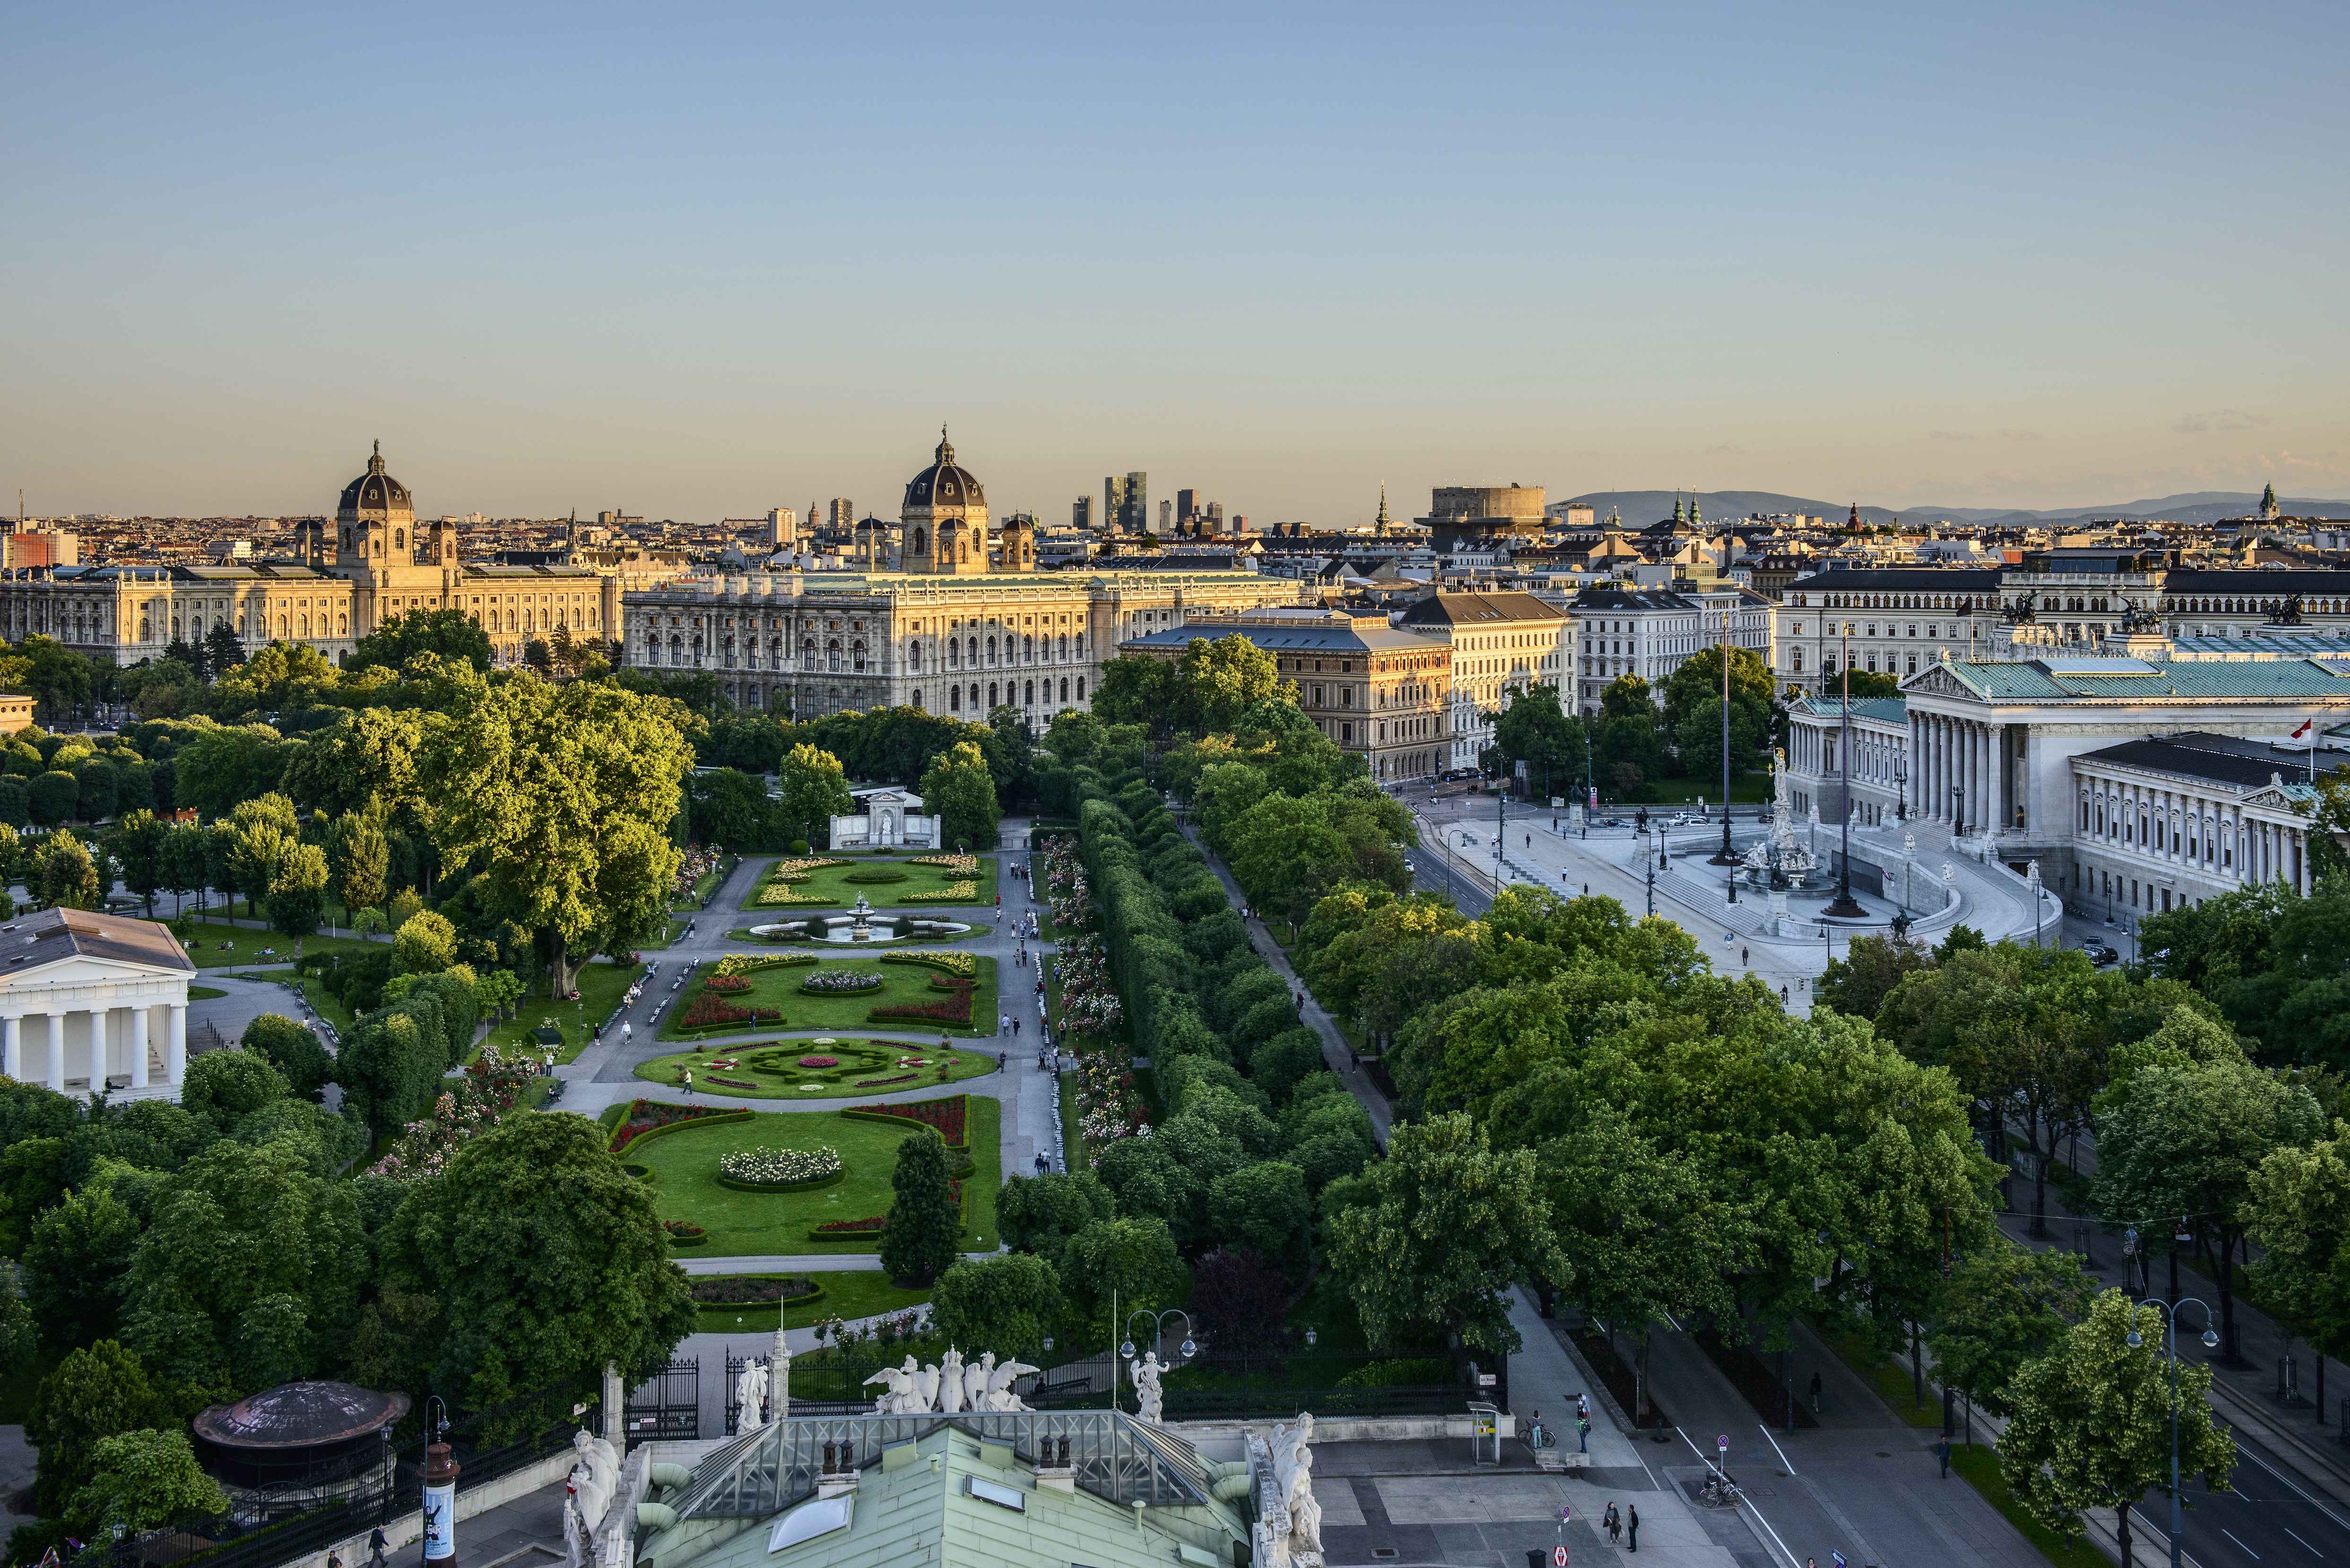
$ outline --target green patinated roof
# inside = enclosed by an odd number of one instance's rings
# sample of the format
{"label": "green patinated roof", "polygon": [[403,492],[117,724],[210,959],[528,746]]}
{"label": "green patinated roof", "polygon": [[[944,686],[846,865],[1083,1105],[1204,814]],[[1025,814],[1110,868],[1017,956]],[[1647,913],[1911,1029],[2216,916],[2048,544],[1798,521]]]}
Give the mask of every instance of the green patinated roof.
{"label": "green patinated roof", "polygon": [[[1853,699],[1850,707],[1854,718],[1873,720],[1897,725],[1907,723],[1907,700],[1901,697]],[[1809,695],[1800,700],[1798,706],[1809,712],[1841,718],[1844,711],[1843,700],[1834,695]]]}
{"label": "green patinated roof", "polygon": [[[678,1525],[637,1541],[639,1568],[874,1568],[925,1562],[949,1568],[1033,1568],[1038,1564],[1084,1564],[1093,1568],[1167,1568],[1185,1547],[1226,1566],[1234,1563],[1233,1541],[1245,1538],[1245,1523],[1228,1505],[1213,1501],[1154,1505],[1137,1511],[1079,1486],[1068,1492],[1037,1483],[1032,1464],[962,1425],[941,1424],[889,1451],[865,1448],[849,1525],[771,1552],[766,1549],[775,1521],[808,1503],[804,1496],[770,1511],[737,1517],[705,1517],[709,1488],[704,1472],[722,1469],[741,1446],[733,1444],[696,1468],[695,1481],[677,1499],[685,1516]],[[1016,1510],[971,1493],[973,1479],[1017,1492],[1023,1507]]]}
{"label": "green patinated roof", "polygon": [[1939,667],[1978,693],[1990,700],[2145,699],[2172,697],[2253,700],[2317,698],[2350,701],[2350,661],[2296,659],[2224,661],[2160,661],[2124,659],[2082,658],[2000,662],[1952,660]]}

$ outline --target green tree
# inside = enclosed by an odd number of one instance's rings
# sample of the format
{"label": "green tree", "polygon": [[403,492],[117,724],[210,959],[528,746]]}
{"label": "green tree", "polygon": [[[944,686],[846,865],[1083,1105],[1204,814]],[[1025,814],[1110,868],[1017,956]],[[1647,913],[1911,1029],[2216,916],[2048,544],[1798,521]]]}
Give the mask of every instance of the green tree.
{"label": "green tree", "polygon": [[334,889],[348,918],[353,911],[380,907],[387,893],[390,850],[389,841],[380,824],[353,813],[346,813],[336,820],[329,833],[328,852]]}
{"label": "green tree", "polygon": [[997,1196],[997,1222],[1003,1242],[1017,1251],[1031,1252],[1057,1264],[1070,1238],[1094,1221],[1109,1220],[1116,1216],[1116,1201],[1093,1171],[1051,1172],[1034,1177],[1014,1176],[1005,1180]]}
{"label": "green tree", "polygon": [[172,824],[163,842],[163,888],[182,899],[191,893],[201,894],[208,888],[207,865],[211,836],[207,829],[193,824]]}
{"label": "green tree", "polygon": [[993,1258],[960,1258],[940,1276],[933,1293],[931,1329],[950,1344],[965,1347],[971,1355],[992,1350],[1000,1360],[1041,1358],[1045,1338],[1059,1333],[1064,1306],[1057,1272],[1050,1262],[1033,1254],[1015,1252]]}
{"label": "green tree", "polygon": [[445,865],[474,865],[476,887],[491,912],[545,936],[556,992],[570,992],[581,965],[598,950],[625,947],[661,930],[681,854],[669,838],[691,754],[667,703],[606,682],[579,680],[556,685],[521,675],[495,687],[466,686],[455,692],[449,725],[420,766],[432,837]]}
{"label": "green tree", "polygon": [[1825,678],[1824,695],[1831,699],[1840,699],[1848,693],[1851,700],[1857,701],[1866,699],[1901,696],[1900,679],[1895,675],[1870,670],[1847,670]]}
{"label": "green tree", "polygon": [[167,882],[166,846],[171,829],[149,809],[131,812],[124,817],[117,836],[114,855],[120,867],[125,888],[140,898],[147,917],[152,919],[154,893]]}
{"label": "green tree", "polygon": [[[1684,774],[1700,780],[1720,781],[1722,763],[1722,703],[1718,696],[1698,703],[1674,731],[1677,758]],[[1733,691],[1729,729],[1731,772],[1736,775],[1759,767],[1769,732],[1769,706]]]}
{"label": "green tree", "polygon": [[2273,1150],[2314,1143],[2324,1127],[2324,1118],[2309,1090],[2238,1060],[2223,1059],[2184,1066],[2163,1064],[2142,1068],[2126,1081],[2126,1094],[2096,1120],[2100,1165],[2095,1192],[2101,1212],[2110,1215],[2183,1215],[2210,1241],[2217,1257],[2224,1357],[2239,1355],[2234,1319],[2233,1256],[2247,1222],[2253,1174]]}
{"label": "green tree", "polygon": [[75,766],[74,773],[79,790],[78,814],[84,821],[97,822],[113,815],[117,808],[119,787],[118,777],[113,764],[101,758],[93,756]]}
{"label": "green tree", "polygon": [[2033,1251],[2016,1245],[1994,1230],[1985,1243],[1960,1260],[1926,1338],[1943,1382],[1985,1409],[2004,1417],[2013,1410],[2008,1389],[2026,1364],[2054,1351],[2086,1311],[2096,1287],[2072,1252]]}
{"label": "green tree", "polygon": [[412,654],[427,652],[447,661],[464,659],[477,671],[488,671],[494,656],[490,639],[480,626],[459,609],[446,608],[415,611],[393,616],[380,623],[375,631],[359,639],[345,664],[345,670],[355,673],[376,666],[400,670]]}
{"label": "green tree", "polygon": [[328,873],[324,852],[316,845],[288,843],[271,878],[267,911],[274,929],[295,939],[296,959],[300,956],[303,939],[316,931],[323,916]]}
{"label": "green tree", "polygon": [[691,774],[685,784],[691,837],[699,843],[748,852],[781,847],[780,820],[763,780],[730,768],[714,768]]}
{"label": "green tree", "polygon": [[978,744],[962,742],[932,763],[920,785],[925,814],[940,817],[942,844],[949,846],[966,846],[974,850],[994,845],[1001,813],[993,780]]}
{"label": "green tree", "polygon": [[1328,1218],[1331,1265],[1347,1287],[1374,1347],[1401,1344],[1414,1328],[1434,1328],[1458,1335],[1461,1345],[1492,1357],[1514,1353],[1520,1339],[1509,1318],[1507,1293],[1512,1286],[1538,1279],[1566,1284],[1573,1270],[1557,1243],[1533,1150],[1494,1151],[1484,1130],[1464,1114],[1457,1113],[1394,1127],[1388,1157],[1355,1182],[1332,1188],[1353,1200]]}
{"label": "green tree", "polygon": [[292,1095],[314,1102],[321,1099],[324,1085],[333,1080],[333,1063],[313,1030],[282,1015],[264,1012],[251,1020],[238,1043],[244,1054],[256,1054],[278,1072]]}
{"label": "green tree", "polygon": [[962,1208],[952,1192],[944,1146],[935,1134],[924,1128],[899,1142],[892,1177],[893,1200],[880,1251],[882,1272],[892,1278],[931,1283],[960,1257],[962,1243]]}
{"label": "green tree", "polygon": [[1606,720],[1637,715],[1653,717],[1658,708],[1648,682],[1638,675],[1627,673],[1617,677],[1601,693],[1601,713]]}
{"label": "green tree", "polygon": [[1814,989],[1815,1000],[1851,1016],[1873,1021],[1883,1002],[1903,978],[1928,966],[1925,946],[1902,935],[1855,937],[1848,944],[1845,958],[1831,961]]}
{"label": "green tree", "polygon": [[36,825],[49,826],[61,825],[71,820],[79,807],[80,789],[78,781],[69,772],[46,771],[31,779],[27,796],[29,815]]}
{"label": "green tree", "polygon": [[101,1438],[91,1449],[92,1480],[76,1492],[69,1505],[69,1517],[78,1528],[94,1535],[103,1532],[137,1534],[186,1515],[213,1519],[227,1512],[229,1502],[217,1481],[200,1468],[186,1432],[174,1428],[167,1430],[146,1428]]}
{"label": "green tree", "polygon": [[829,817],[854,813],[854,804],[839,757],[818,747],[806,743],[794,746],[777,766],[778,794],[775,806],[775,818],[792,835],[816,844],[827,844]]}
{"label": "green tree", "polygon": [[1211,641],[1201,637],[1191,639],[1175,665],[1178,705],[1171,714],[1163,715],[1178,727],[1198,732],[1228,732],[1250,707],[1267,701],[1296,702],[1296,688],[1279,675],[1277,657],[1238,632]]}
{"label": "green tree", "polygon": [[456,931],[452,922],[435,911],[423,910],[411,916],[398,929],[393,939],[394,971],[398,974],[433,974],[449,969],[455,961]]}
{"label": "green tree", "polygon": [[167,1398],[155,1386],[138,1358],[113,1339],[101,1339],[88,1347],[73,1350],[42,1383],[26,1423],[26,1438],[38,1451],[38,1469],[33,1495],[39,1513],[51,1518],[64,1517],[74,1496],[93,1478],[99,1444],[106,1438],[170,1424],[175,1416]]}
{"label": "green tree", "polygon": [[651,1192],[628,1177],[606,1151],[604,1133],[592,1120],[572,1115],[518,1112],[459,1147],[441,1179],[417,1184],[382,1234],[384,1275],[407,1293],[437,1301],[438,1312],[415,1332],[434,1386],[474,1409],[615,1363],[630,1384],[650,1374],[693,1328],[694,1314],[684,1276],[671,1261]]}
{"label": "green tree", "polygon": [[1304,1277],[1309,1262],[1314,1207],[1303,1170],[1295,1164],[1264,1160],[1214,1178],[1208,1189],[1208,1216],[1211,1231],[1225,1246],[1253,1250],[1295,1280]]}
{"label": "green tree", "polygon": [[1615,799],[1636,801],[1654,798],[1656,783],[1665,775],[1667,762],[1659,717],[1653,708],[1643,707],[1603,721],[1595,747],[1596,785]]}
{"label": "green tree", "polygon": [[2283,1321],[2297,1327],[2321,1352],[2339,1355],[2350,1350],[2350,1126],[2336,1120],[2329,1137],[2306,1146],[2273,1148],[2252,1174],[2250,1236],[2266,1251],[2250,1271],[2253,1299]]}
{"label": "green tree", "polygon": [[245,655],[242,640],[224,620],[217,620],[203,639],[204,661],[208,677],[216,680],[244,661]]}
{"label": "green tree", "polygon": [[2098,1295],[2086,1320],[2072,1327],[2046,1355],[2022,1366],[2009,1383],[2013,1415],[1997,1447],[2002,1476],[2016,1499],[2043,1526],[2066,1536],[2082,1528],[2085,1511],[2113,1509],[2125,1568],[2132,1562],[2128,1511],[2150,1490],[2171,1495],[2172,1377],[2177,1379],[2176,1419],[2181,1479],[2199,1472],[2209,1490],[2227,1490],[2234,1461],[2233,1440],[2213,1425],[2207,1397],[2212,1376],[2209,1367],[2185,1358],[2174,1363],[2165,1356],[2162,1314],[2153,1305],[2134,1309],[2124,1293],[2112,1289]]}
{"label": "green tree", "polygon": [[1529,687],[1511,687],[1506,706],[1495,726],[1494,743],[1507,761],[1527,763],[1525,794],[1561,794],[1567,792],[1569,781],[1579,777],[1584,768],[1586,740],[1582,725],[1562,708],[1557,686],[1538,684]]}
{"label": "green tree", "polygon": [[448,1066],[446,1038],[424,1031],[413,1015],[396,1007],[380,1008],[357,1022],[343,1041],[337,1055],[336,1080],[344,1088],[345,1103],[380,1135],[389,1134],[419,1116],[437,1094]]}
{"label": "green tree", "polygon": [[70,832],[62,829],[49,836],[34,853],[28,881],[43,901],[57,906],[83,909],[98,909],[102,906],[106,890],[98,865],[88,848]]}
{"label": "green tree", "polygon": [[206,724],[182,743],[173,759],[177,804],[195,810],[205,818],[215,819],[228,815],[237,805],[274,791],[285,768],[287,748],[276,731],[266,724],[250,723],[227,729]]}
{"label": "green tree", "polygon": [[1110,724],[1139,723],[1163,732],[1181,710],[1180,676],[1174,662],[1142,654],[1115,656],[1104,663],[1090,704],[1093,714]]}
{"label": "green tree", "polygon": [[302,1151],[276,1139],[255,1148],[231,1140],[214,1144],[157,1185],[151,1220],[132,1262],[127,1297],[129,1337],[146,1363],[172,1380],[218,1391],[247,1392],[308,1376],[350,1329],[370,1261],[352,1188],[315,1175]]}
{"label": "green tree", "polygon": [[91,660],[51,638],[36,634],[27,636],[15,650],[22,667],[7,673],[6,683],[11,689],[29,693],[36,698],[37,717],[52,728],[83,714],[97,695],[97,671]]}
{"label": "green tree", "polygon": [[38,1323],[44,1342],[53,1350],[112,1336],[118,1330],[122,1288],[140,1235],[139,1221],[113,1191],[104,1185],[87,1185],[34,1216],[22,1256],[25,1297]]}
{"label": "green tree", "polygon": [[1110,1320],[1114,1304],[1121,1314],[1142,1307],[1162,1308],[1179,1303],[1185,1295],[1184,1273],[1172,1234],[1163,1219],[1150,1215],[1131,1215],[1093,1221],[1071,1237],[1064,1250],[1061,1274],[1066,1298],[1081,1322],[1105,1326],[1109,1345],[1117,1343],[1123,1324]]}
{"label": "green tree", "polygon": [[[1690,719],[1709,701],[1719,703],[1723,691],[1723,648],[1716,642],[1694,653],[1675,669],[1664,683],[1663,704],[1667,727],[1678,736]],[[1763,732],[1767,733],[1767,719],[1777,688],[1762,658],[1744,648],[1729,649],[1730,691],[1734,704],[1742,698],[1764,716]],[[1718,732],[1720,722],[1718,707],[1711,715]]]}

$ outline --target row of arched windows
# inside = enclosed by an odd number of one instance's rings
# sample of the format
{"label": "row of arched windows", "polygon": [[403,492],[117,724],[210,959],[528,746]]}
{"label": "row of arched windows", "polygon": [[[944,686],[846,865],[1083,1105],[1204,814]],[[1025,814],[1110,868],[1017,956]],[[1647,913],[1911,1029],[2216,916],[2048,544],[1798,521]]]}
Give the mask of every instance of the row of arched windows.
{"label": "row of arched windows", "polygon": [[[966,689],[959,684],[947,687],[948,712],[971,711],[983,714],[1000,705],[1035,707],[1039,701],[1039,682],[1034,679],[1022,682],[988,682],[983,704],[981,686],[974,681]],[[1072,701],[1072,680],[1064,677],[1058,680],[1058,702],[1065,705]],[[1053,703],[1055,681],[1046,678],[1042,683],[1043,702]],[[1074,680],[1075,702],[1085,701],[1085,680],[1081,676]],[[915,706],[921,706],[918,692]]]}

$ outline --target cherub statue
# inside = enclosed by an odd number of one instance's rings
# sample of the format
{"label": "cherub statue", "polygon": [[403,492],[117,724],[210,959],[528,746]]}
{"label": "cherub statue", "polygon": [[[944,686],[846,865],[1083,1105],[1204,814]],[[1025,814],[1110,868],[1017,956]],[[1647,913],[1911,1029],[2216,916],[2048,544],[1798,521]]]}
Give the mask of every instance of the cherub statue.
{"label": "cherub statue", "polygon": [[951,1414],[962,1411],[966,1406],[965,1367],[959,1348],[951,1345],[942,1359],[939,1371],[937,1410]]}

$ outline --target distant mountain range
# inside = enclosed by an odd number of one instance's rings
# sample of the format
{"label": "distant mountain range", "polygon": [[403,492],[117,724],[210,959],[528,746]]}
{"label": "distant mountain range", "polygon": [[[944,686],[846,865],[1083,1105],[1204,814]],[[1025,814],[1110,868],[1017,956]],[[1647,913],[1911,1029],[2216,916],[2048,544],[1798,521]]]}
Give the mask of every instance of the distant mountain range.
{"label": "distant mountain range", "polygon": [[[1862,504],[1858,511],[1864,523],[1881,525],[1902,518],[1911,524],[1946,521],[2008,528],[2126,518],[2200,524],[2250,514],[2260,503],[2258,493],[2204,492],[2106,505],[2044,511],[1946,507],[1920,505],[1890,508]],[[1765,492],[1709,492],[1696,495],[1701,514],[1709,521],[1733,520],[1753,514],[1794,514],[1821,516],[1834,526],[1848,518],[1852,502],[1835,503]],[[1688,493],[1635,491],[1588,493],[1570,499],[1591,506],[1601,523],[1615,510],[1627,528],[1636,530],[1671,516],[1677,497],[1686,506]],[[2350,518],[2350,500],[2280,498],[2285,514]],[[1555,514],[1571,503],[1551,503]]]}

